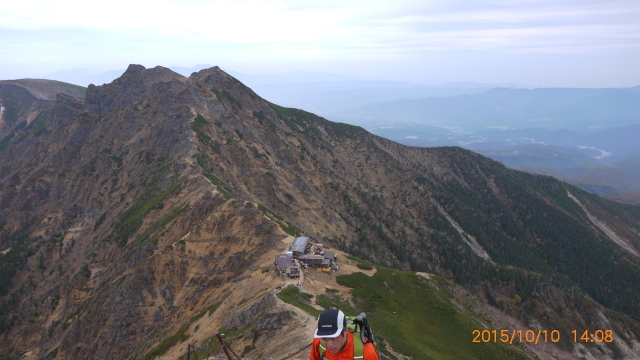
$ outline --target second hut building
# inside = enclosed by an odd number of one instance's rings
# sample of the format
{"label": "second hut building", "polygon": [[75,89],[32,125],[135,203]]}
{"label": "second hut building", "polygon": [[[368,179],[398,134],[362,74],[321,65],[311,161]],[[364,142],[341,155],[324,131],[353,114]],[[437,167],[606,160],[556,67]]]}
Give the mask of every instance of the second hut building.
{"label": "second hut building", "polygon": [[285,274],[291,278],[299,278],[299,274],[300,275],[298,266],[295,263],[291,255],[281,254],[276,256],[275,264],[279,271],[281,275]]}

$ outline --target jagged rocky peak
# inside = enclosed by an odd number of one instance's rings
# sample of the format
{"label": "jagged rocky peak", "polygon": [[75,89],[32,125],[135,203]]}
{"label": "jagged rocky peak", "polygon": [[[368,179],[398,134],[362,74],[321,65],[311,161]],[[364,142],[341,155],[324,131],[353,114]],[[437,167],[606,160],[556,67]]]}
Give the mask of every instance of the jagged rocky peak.
{"label": "jagged rocky peak", "polygon": [[223,82],[222,88],[230,86],[232,84],[236,85],[240,85],[240,87],[246,88],[246,86],[236,79],[222,70],[217,66],[213,66],[213,67],[201,70],[197,72],[192,73],[190,77],[189,76],[189,81],[195,84],[202,83],[209,85],[219,85]]}
{"label": "jagged rocky peak", "polygon": [[228,76],[226,73],[217,66],[214,66],[210,68],[203,69],[197,72],[193,72],[189,78],[189,79],[194,80],[202,78],[207,76],[208,75],[216,75],[223,74]]}
{"label": "jagged rocky peak", "polygon": [[197,72],[192,73],[188,80],[196,86],[211,89],[215,89],[216,91],[212,90],[219,98],[221,94],[221,91],[232,91],[232,89],[239,91],[246,91],[247,87],[236,79],[222,70],[217,66],[215,66],[210,68],[201,70]]}
{"label": "jagged rocky peak", "polygon": [[137,64],[130,64],[122,76],[112,82],[114,83],[118,82],[135,84],[140,83],[150,84],[165,81],[169,81],[175,79],[185,79],[185,77],[165,67],[159,66],[148,69],[141,65]]}
{"label": "jagged rocky peak", "polygon": [[[261,112],[269,110],[268,103],[250,88],[237,79],[223,71],[217,66],[192,73],[188,80],[200,94],[205,98],[209,98],[201,90],[215,94],[214,98],[220,103],[227,103],[227,107],[231,112],[235,113],[242,108],[255,110]],[[218,108],[213,104],[209,104],[209,109]]]}
{"label": "jagged rocky peak", "polygon": [[147,93],[162,93],[174,85],[184,86],[186,78],[183,76],[167,68],[160,66],[154,68],[148,69],[141,65],[131,64],[125,72],[111,83],[99,86],[91,84],[87,87],[86,102],[86,110],[101,115],[119,106],[129,106],[139,99],[140,95]]}

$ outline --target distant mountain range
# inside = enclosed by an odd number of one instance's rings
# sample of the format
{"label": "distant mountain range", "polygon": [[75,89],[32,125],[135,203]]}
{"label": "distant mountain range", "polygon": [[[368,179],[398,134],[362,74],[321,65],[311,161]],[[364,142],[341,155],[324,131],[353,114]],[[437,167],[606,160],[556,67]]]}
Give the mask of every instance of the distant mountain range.
{"label": "distant mountain range", "polygon": [[459,126],[468,131],[479,131],[491,126],[500,129],[525,129],[529,128],[564,129],[576,131],[585,131],[602,127],[618,127],[637,123],[640,119],[640,87],[615,89],[573,89],[569,88],[519,89],[495,88],[478,94],[450,97],[441,97],[413,100],[405,100],[379,103],[358,107],[344,112],[345,116],[351,116],[355,119],[380,120],[407,122],[422,122],[438,126]]}
{"label": "distant mountain range", "polygon": [[[457,145],[480,153],[512,167],[537,173],[554,174],[587,190],[609,196],[640,191],[640,169],[635,161],[628,161],[640,155],[640,87],[616,89],[515,89],[497,88],[476,94],[374,103],[342,110],[334,119],[361,125],[378,135],[412,146],[440,146]],[[625,167],[633,175],[625,176],[606,172],[607,166],[587,166],[591,164],[617,164],[612,167]],[[574,173],[568,169],[574,167],[584,169],[580,179],[572,179]],[[624,195],[630,200],[636,197]]]}

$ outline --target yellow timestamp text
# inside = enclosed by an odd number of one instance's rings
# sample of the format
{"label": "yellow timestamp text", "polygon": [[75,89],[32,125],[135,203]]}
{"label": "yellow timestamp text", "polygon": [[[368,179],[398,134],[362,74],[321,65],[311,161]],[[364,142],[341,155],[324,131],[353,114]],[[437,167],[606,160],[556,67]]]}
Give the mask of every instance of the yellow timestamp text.
{"label": "yellow timestamp text", "polygon": [[[472,342],[478,343],[499,342],[507,343],[511,344],[516,343],[532,343],[536,344],[544,342],[551,342],[556,343],[561,341],[563,337],[559,330],[503,330],[472,330]],[[583,331],[573,330],[567,340],[575,342],[583,342],[587,343],[594,342],[600,343],[605,342],[609,343],[614,341],[614,335],[612,330],[597,330],[593,331],[585,330]]]}

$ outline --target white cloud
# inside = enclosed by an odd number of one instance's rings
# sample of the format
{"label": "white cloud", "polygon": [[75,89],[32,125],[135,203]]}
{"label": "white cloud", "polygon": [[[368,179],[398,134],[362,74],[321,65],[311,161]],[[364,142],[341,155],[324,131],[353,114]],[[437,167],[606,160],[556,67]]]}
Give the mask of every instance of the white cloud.
{"label": "white cloud", "polygon": [[466,141],[457,141],[459,144],[464,145],[468,145],[474,143],[481,143],[489,141],[489,139],[485,137],[478,136],[474,136],[472,137],[477,139],[476,140]]}
{"label": "white cloud", "polygon": [[4,28],[22,29],[83,28],[98,30],[123,31],[141,31],[149,33],[182,37],[188,40],[195,41],[209,40],[230,43],[258,43],[265,42],[312,41],[328,36],[333,37],[340,35],[350,38],[354,35],[347,26],[339,26],[355,9],[345,8],[338,11],[324,12],[287,10],[284,4],[277,2],[255,1],[220,1],[182,2],[142,0],[138,1],[116,0],[105,2],[92,2],[90,7],[86,1],[71,0],[55,2],[41,1],[13,2],[4,7],[0,20]]}
{"label": "white cloud", "polygon": [[545,145],[545,142],[539,141],[534,140],[536,139],[530,138],[525,138],[523,139],[528,140],[531,142],[529,143],[536,144],[540,144]]}
{"label": "white cloud", "polygon": [[585,146],[578,146],[578,148],[583,149],[590,149],[595,150],[600,152],[600,155],[593,157],[598,160],[614,154],[610,153],[612,152],[608,152],[604,150],[593,147]]}
{"label": "white cloud", "polygon": [[[87,63],[114,62],[148,62],[152,64],[191,66],[203,62],[224,65],[210,59],[221,59],[229,63],[268,62],[286,67],[293,63],[317,67],[302,69],[314,71],[323,66],[342,66],[345,70],[415,78],[429,72],[441,76],[459,76],[448,81],[489,81],[472,77],[495,77],[492,81],[526,82],[530,79],[540,79],[553,68],[547,62],[562,61],[560,73],[570,79],[596,79],[595,74],[604,77],[614,75],[634,86],[640,81],[640,71],[636,65],[640,57],[640,3],[636,0],[595,0],[587,2],[574,0],[508,1],[479,0],[474,2],[401,0],[390,2],[319,0],[300,1],[286,0],[186,0],[119,0],[96,2],[73,0],[26,0],[3,3],[0,13],[0,70],[26,63],[40,64],[69,63],[68,68]],[[575,58],[561,58],[567,54],[580,54],[582,67],[578,72]],[[602,54],[610,54],[611,59],[602,60]],[[560,78],[555,74],[547,74],[548,78]],[[584,54],[594,55],[585,59]]]}
{"label": "white cloud", "polygon": [[382,126],[380,127],[376,127],[368,129],[367,131],[371,132],[377,130],[381,130],[397,128],[401,128],[403,126]]}
{"label": "white cloud", "polygon": [[434,125],[432,126],[443,128],[453,133],[458,134],[472,134],[472,132],[467,132],[462,128],[458,126],[454,126],[438,125]]}
{"label": "white cloud", "polygon": [[362,1],[338,2],[311,1],[301,4],[291,1],[231,1],[227,0],[207,1],[190,1],[114,0],[106,2],[90,2],[75,0],[54,1],[34,0],[4,3],[0,20],[3,28],[26,29],[46,29],[65,27],[110,30],[132,30],[184,37],[188,39],[217,41],[231,43],[261,43],[298,41],[318,46],[317,42],[339,47],[343,44],[365,48],[419,50],[445,48],[450,49],[557,46],[564,46],[577,40],[582,45],[598,43],[603,39],[637,44],[640,36],[640,22],[636,21],[640,11],[640,7],[632,2],[619,2],[610,5],[597,1],[579,6],[574,2],[566,1],[519,5],[515,3],[499,6],[481,2],[463,8],[454,2],[450,4],[435,2],[424,4],[414,1],[399,1],[392,3],[373,3]]}

